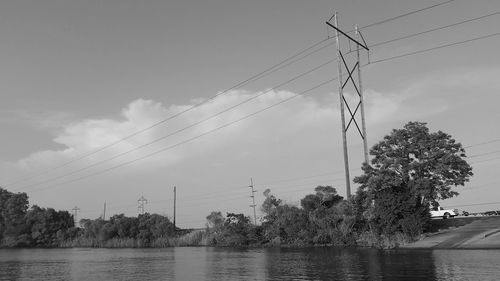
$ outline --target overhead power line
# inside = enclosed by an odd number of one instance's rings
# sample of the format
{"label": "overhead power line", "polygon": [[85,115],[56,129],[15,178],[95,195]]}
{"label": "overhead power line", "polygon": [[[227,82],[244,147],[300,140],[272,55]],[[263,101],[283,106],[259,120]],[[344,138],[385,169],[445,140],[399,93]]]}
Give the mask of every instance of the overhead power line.
{"label": "overhead power line", "polygon": [[[239,122],[240,122],[279,105],[312,91],[325,85],[337,79],[333,78],[321,83],[309,89],[292,96],[259,110],[240,118],[210,130],[198,135],[175,144],[155,151],[138,158],[116,165],[100,171],[79,177],[72,180],[65,181],[57,184],[52,185],[50,188],[77,181],[93,176],[99,175],[113,170],[136,162],[153,156],[163,152],[193,141],[206,135],[208,135]],[[35,190],[37,191],[42,190],[41,188]]]}
{"label": "overhead power line", "polygon": [[407,39],[421,35],[437,31],[453,27],[463,24],[483,19],[500,14],[500,12],[495,12],[489,14],[473,18],[450,24],[434,28],[419,32],[392,39],[385,41],[380,42],[373,44],[370,45],[371,48],[391,43],[402,40]]}
{"label": "overhead power line", "polygon": [[495,158],[491,158],[477,161],[469,163],[472,164],[470,165],[477,164],[487,162],[496,160],[500,159],[500,157],[493,157]]}
{"label": "overhead power line", "polygon": [[256,74],[209,98],[193,105],[188,108],[150,125],[109,144],[103,146],[87,153],[84,153],[71,160],[36,174],[29,177],[24,177],[9,183],[5,184],[7,186],[28,180],[34,177],[51,172],[58,169],[65,167],[75,162],[89,157],[116,145],[165,123],[179,116],[195,109],[209,102],[222,95],[226,94],[232,90],[246,85],[251,82],[256,81],[285,67],[297,62],[309,56],[322,50],[328,46],[324,46],[315,50],[313,49],[331,38],[327,38],[317,42],[306,48],[288,57],[282,61]]}
{"label": "overhead power line", "polygon": [[477,154],[476,154],[468,156],[468,158],[472,158],[484,156],[494,154],[500,153],[500,150],[495,150],[497,151],[493,151]]}
{"label": "overhead power line", "polygon": [[[500,12],[496,12],[489,14],[448,25],[408,35],[390,40],[377,43],[371,46],[373,47],[380,46],[397,41],[413,37],[427,33],[447,28],[461,24],[466,23],[473,21],[500,14]],[[442,48],[477,40],[499,35],[498,33],[454,43],[444,45],[428,49],[418,51],[388,58],[372,62],[372,63],[376,63],[401,57],[408,56]],[[53,178],[42,182],[44,183],[79,172],[124,155],[136,150],[144,147],[154,143],[165,138],[174,135],[170,134],[154,141],[140,146],[113,157],[97,163],[93,165],[59,177]],[[203,120],[175,132],[174,134],[178,133],[208,120]],[[314,51],[315,52],[323,49],[332,44],[328,44]],[[83,158],[78,158],[73,160],[65,163],[68,164],[74,162]],[[301,59],[312,54],[314,52],[310,52],[304,56],[298,58]],[[312,48],[308,48],[297,54],[300,55]],[[222,113],[227,111],[224,111],[210,117],[210,119]],[[125,140],[133,135],[130,135],[117,142]],[[230,108],[228,109],[232,109],[242,104],[237,104],[236,106]],[[318,45],[316,44],[311,47],[315,47]],[[27,188],[34,185],[28,185]],[[302,74],[304,75],[309,73],[309,72]],[[288,83],[292,81],[288,81],[284,83]],[[281,86],[282,84],[275,87],[274,88]],[[135,135],[140,133],[136,132]],[[101,149],[107,148],[106,146]],[[321,68],[324,65],[320,65]],[[291,79],[295,81],[295,78]],[[317,70],[313,69],[312,71]],[[303,75],[299,75],[300,77]],[[259,96],[253,97],[255,98]],[[246,101],[242,103],[246,103]]]}
{"label": "overhead power line", "polygon": [[335,61],[335,59],[332,59],[296,76],[269,89],[251,97],[230,107],[220,111],[208,117],[175,131],[171,133],[155,139],[151,141],[105,159],[68,173],[37,182],[33,184],[26,185],[17,188],[27,188],[50,182],[75,174],[89,169],[96,166],[100,165],[138,150],[160,141],[178,134],[189,129],[213,119],[225,113],[268,93],[276,89],[288,84],[325,66]]}
{"label": "overhead power line", "polygon": [[[232,124],[243,120],[280,104],[289,100],[290,99],[285,99],[276,104],[270,106],[246,116],[242,119],[237,120],[216,128],[212,130],[184,141],[152,153],[146,155],[142,157],[111,167],[103,171],[77,178],[77,179],[61,183],[61,184],[66,183],[73,182],[94,175],[100,174],[117,168],[126,165],[130,164],[135,162],[152,156],[158,153],[168,150],[206,135],[231,125]],[[452,43],[417,51],[399,55],[374,61],[369,64],[374,64],[401,58],[413,55],[431,51],[443,48],[474,41],[488,38],[500,35],[500,33],[491,34],[470,39]],[[325,82],[313,88],[306,91],[305,92],[312,90],[336,79],[334,79]],[[292,96],[292,98],[297,97],[298,96]]]}
{"label": "overhead power line", "polygon": [[[406,13],[393,17],[386,19],[370,24],[360,27],[358,28],[361,29],[365,29],[378,25],[386,23],[392,21],[411,15],[424,11],[432,9],[449,3],[454,1],[456,0],[449,0],[447,1],[446,1],[429,6],[415,10]],[[356,30],[352,30],[348,32],[353,32]]]}
{"label": "overhead power line", "polygon": [[373,61],[369,64],[374,64],[387,61],[405,57],[414,55],[431,51],[444,48],[462,44],[475,41],[489,38],[493,37],[498,36],[500,35],[500,31],[496,33],[490,34],[470,39],[451,43],[438,46],[422,50],[420,50],[403,54],[386,58],[381,59]]}
{"label": "overhead power line", "polygon": [[480,146],[493,143],[498,142],[500,142],[500,138],[496,139],[493,139],[489,141],[473,144],[472,145],[464,146],[464,148],[469,148],[473,147]]}
{"label": "overhead power line", "polygon": [[[315,53],[331,45],[330,43],[316,50],[312,50],[332,38],[328,37],[313,44],[286,58],[280,62],[250,77],[215,95],[208,99],[194,105],[165,119],[161,120],[116,141],[108,144],[89,152],[85,153],[59,165],[38,173],[32,175],[28,177],[23,177],[6,184],[5,185],[7,186],[26,181],[37,176],[46,174],[69,165],[73,163],[105,150],[135,136],[147,131],[167,122],[168,121],[188,112],[216,98],[221,95],[225,94],[232,90],[262,78]],[[448,3],[455,0],[450,0],[415,10],[394,17],[388,18],[362,27],[359,29],[363,29],[386,23],[397,19],[437,7]],[[348,31],[353,32],[354,30]]]}

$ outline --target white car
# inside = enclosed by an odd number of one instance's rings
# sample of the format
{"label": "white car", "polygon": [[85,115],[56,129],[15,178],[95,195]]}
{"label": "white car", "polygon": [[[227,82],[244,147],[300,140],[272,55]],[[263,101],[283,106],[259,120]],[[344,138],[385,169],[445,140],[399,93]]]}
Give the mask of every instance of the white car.
{"label": "white car", "polygon": [[455,216],[455,212],[454,211],[450,209],[446,209],[442,207],[438,207],[436,208],[432,208],[430,211],[431,216],[432,218],[441,217],[444,219],[447,219]]}

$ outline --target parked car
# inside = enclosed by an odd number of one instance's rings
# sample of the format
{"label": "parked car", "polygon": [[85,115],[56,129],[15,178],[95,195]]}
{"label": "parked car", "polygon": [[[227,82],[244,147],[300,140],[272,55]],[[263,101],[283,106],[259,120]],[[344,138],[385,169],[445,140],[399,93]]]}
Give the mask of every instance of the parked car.
{"label": "parked car", "polygon": [[469,216],[470,215],[469,212],[465,211],[462,211],[462,216]]}
{"label": "parked car", "polygon": [[438,207],[436,208],[432,208],[430,211],[431,217],[434,218],[441,217],[444,219],[446,219],[451,218],[455,216],[455,212],[454,211],[450,209],[446,209],[442,207]]}

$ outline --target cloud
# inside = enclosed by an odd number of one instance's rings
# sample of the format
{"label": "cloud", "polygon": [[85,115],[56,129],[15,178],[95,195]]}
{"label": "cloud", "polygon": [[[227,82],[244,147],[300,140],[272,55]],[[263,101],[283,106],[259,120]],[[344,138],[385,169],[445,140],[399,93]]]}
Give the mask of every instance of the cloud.
{"label": "cloud", "polygon": [[[167,105],[157,101],[141,99],[134,100],[124,107],[117,118],[100,118],[78,119],[73,115],[66,113],[49,116],[40,122],[48,130],[55,130],[53,141],[64,148],[57,150],[46,150],[33,153],[13,163],[2,163],[10,169],[22,171],[29,173],[60,165],[114,143],[117,144],[75,162],[74,166],[83,167],[110,158],[122,153],[126,154],[103,164],[110,166],[132,160],[165,149],[165,151],[142,162],[141,169],[152,167],[163,167],[185,162],[195,158],[202,162],[207,160],[202,156],[220,152],[217,157],[227,158],[254,155],[259,151],[265,156],[281,151],[282,155],[277,154],[276,158],[287,158],[289,154],[299,151],[306,151],[312,155],[332,148],[331,139],[338,140],[339,114],[337,93],[329,93],[322,99],[316,96],[296,96],[294,92],[269,90],[264,93],[241,90],[235,90],[208,101],[201,106],[195,106],[204,100],[202,98],[194,99],[185,104],[177,104]],[[388,132],[395,124],[439,115],[447,111],[450,106],[446,93],[459,86],[457,79],[476,85],[480,84],[482,78],[492,71],[486,71],[480,75],[460,72],[451,72],[440,77],[432,73],[404,89],[392,92],[380,92],[369,88],[365,90],[366,114],[368,135],[376,138]],[[227,127],[181,145],[178,144],[204,134],[290,97],[296,97],[290,101]],[[357,104],[356,96],[351,93],[345,93],[352,108]],[[132,137],[128,136],[159,122],[161,124]],[[140,146],[145,146],[131,153],[125,153]],[[335,142],[335,147],[340,147],[340,143]],[[219,112],[236,107],[223,113]]]}
{"label": "cloud", "polygon": [[[59,114],[48,117],[38,123],[46,127],[56,131],[53,141],[65,147],[60,150],[49,150],[36,152],[12,164],[24,170],[35,170],[42,167],[57,165],[114,143],[116,144],[82,161],[88,163],[101,160],[126,151],[160,138],[164,139],[150,147],[155,148],[167,147],[215,129],[228,123],[246,116],[258,110],[295,95],[286,91],[272,91],[256,98],[251,99],[259,94],[245,91],[234,91],[216,99],[209,101],[202,106],[189,110],[202,100],[194,100],[185,105],[172,105],[167,107],[161,103],[150,100],[138,99],[133,101],[121,110],[120,118],[111,118],[72,120],[64,122],[64,117],[68,114]],[[231,138],[212,138],[212,142],[202,142],[203,146],[213,148],[222,147],[235,139],[243,139],[249,136],[263,136],[269,133],[282,132],[289,129],[293,132],[299,131],[306,126],[315,125],[332,114],[332,109],[319,105],[313,98],[297,97],[298,102],[290,102],[273,110],[262,124],[254,117],[231,126],[224,130],[229,131],[233,134]],[[130,135],[187,110],[189,111],[160,125],[129,138]],[[189,157],[190,151],[179,147],[183,155],[178,159]],[[241,134],[243,129],[255,126],[247,135]],[[231,107],[241,103],[241,105],[220,115],[219,113]],[[290,126],[281,126],[283,120],[294,125]],[[207,120],[195,126],[191,126],[201,120]],[[248,98],[252,100],[243,104]],[[188,126],[192,127],[184,130]]]}

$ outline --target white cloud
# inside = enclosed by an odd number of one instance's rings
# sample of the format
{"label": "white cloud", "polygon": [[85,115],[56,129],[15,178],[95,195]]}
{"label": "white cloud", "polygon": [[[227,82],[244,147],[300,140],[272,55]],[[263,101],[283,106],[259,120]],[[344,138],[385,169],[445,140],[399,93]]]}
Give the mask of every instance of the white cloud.
{"label": "white cloud", "polygon": [[[47,118],[50,127],[59,126],[53,141],[64,146],[63,150],[50,150],[37,152],[17,161],[16,166],[29,170],[35,170],[45,167],[55,166],[113,143],[120,142],[80,162],[87,164],[105,159],[163,137],[161,141],[127,156],[140,156],[165,147],[171,146],[219,127],[295,95],[291,92],[267,90],[264,95],[253,98],[262,93],[254,93],[246,91],[233,91],[207,102],[203,105],[190,110],[192,106],[200,103],[201,99],[193,100],[187,105],[172,105],[168,107],[159,102],[140,99],[133,101],[121,110],[121,118],[88,119],[64,122],[59,114],[56,118]],[[319,134],[327,128],[331,129],[339,123],[338,106],[333,98],[321,101],[313,97],[299,96],[293,100],[224,129],[216,132],[206,140],[177,147],[159,156],[163,160],[170,157],[170,164],[202,153],[204,149],[224,149],[233,143],[253,141],[265,146],[267,141],[280,140],[284,138],[305,138]],[[418,110],[413,111],[403,105],[411,95],[384,94],[371,90],[366,90],[366,107],[368,124],[377,124],[393,118],[404,119],[410,115],[418,115]],[[186,110],[186,113],[131,138],[127,136]],[[252,100],[222,114],[217,113],[248,100]],[[204,119],[209,120],[186,130],[182,129]],[[346,94],[352,103],[352,95]],[[303,146],[309,145],[304,141]],[[122,159],[116,159],[117,163]]]}

